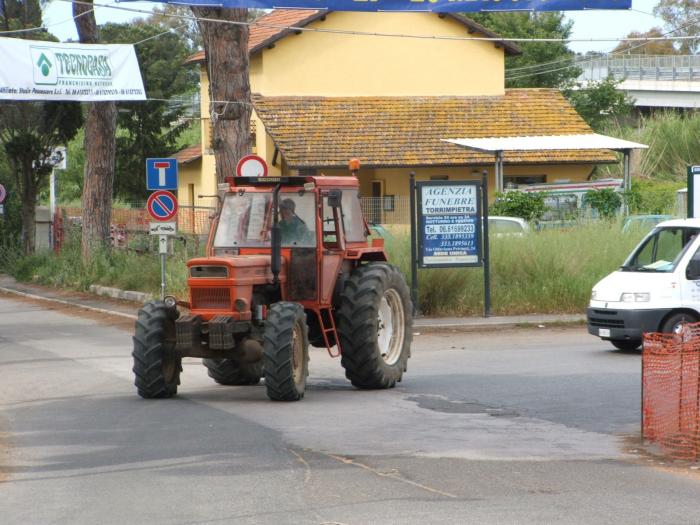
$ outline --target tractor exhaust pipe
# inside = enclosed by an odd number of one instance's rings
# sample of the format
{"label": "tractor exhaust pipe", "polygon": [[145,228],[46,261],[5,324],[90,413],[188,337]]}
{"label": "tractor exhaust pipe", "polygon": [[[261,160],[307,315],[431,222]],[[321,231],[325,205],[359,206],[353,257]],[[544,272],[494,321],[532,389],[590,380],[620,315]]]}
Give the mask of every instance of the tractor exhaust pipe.
{"label": "tractor exhaust pipe", "polygon": [[279,226],[279,193],[281,188],[281,184],[277,184],[273,192],[273,222],[271,230],[271,271],[273,278],[273,284],[275,285],[279,284],[279,276],[281,269],[281,234]]}

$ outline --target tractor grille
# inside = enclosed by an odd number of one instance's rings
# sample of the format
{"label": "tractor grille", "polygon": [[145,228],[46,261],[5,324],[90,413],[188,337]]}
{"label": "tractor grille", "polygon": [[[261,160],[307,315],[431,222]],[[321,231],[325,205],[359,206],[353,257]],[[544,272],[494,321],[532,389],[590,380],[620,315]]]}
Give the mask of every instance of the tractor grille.
{"label": "tractor grille", "polygon": [[212,309],[231,310],[230,288],[205,288],[195,287],[191,289],[192,307],[194,309]]}

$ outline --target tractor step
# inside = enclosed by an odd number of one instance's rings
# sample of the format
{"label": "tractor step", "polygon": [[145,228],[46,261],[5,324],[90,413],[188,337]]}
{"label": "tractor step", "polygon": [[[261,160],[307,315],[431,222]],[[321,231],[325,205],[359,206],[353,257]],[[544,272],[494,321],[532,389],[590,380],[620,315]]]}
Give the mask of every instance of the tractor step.
{"label": "tractor step", "polygon": [[[325,308],[318,310],[318,317],[323,339],[330,357],[339,357],[342,352],[333,315],[331,308]],[[331,343],[332,339],[335,342],[336,352],[333,352]],[[326,314],[324,320],[324,313]]]}

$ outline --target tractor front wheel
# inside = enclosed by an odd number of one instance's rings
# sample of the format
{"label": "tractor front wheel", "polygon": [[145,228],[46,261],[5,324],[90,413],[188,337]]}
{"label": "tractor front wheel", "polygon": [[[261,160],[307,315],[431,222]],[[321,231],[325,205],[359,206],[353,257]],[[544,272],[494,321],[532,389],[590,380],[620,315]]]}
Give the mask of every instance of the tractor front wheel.
{"label": "tractor front wheel", "polygon": [[308,371],[308,331],[305,312],[302,306],[296,303],[288,302],[279,302],[271,305],[268,309],[264,330],[263,363],[265,382],[268,397],[273,400],[282,401],[299,401],[304,396]]}
{"label": "tractor front wheel", "polygon": [[259,383],[262,375],[262,361],[254,363],[241,364],[231,359],[203,359],[203,363],[208,370],[208,375],[219,384],[232,386],[239,385],[255,385]]}
{"label": "tractor front wheel", "polygon": [[169,398],[176,394],[181,370],[181,358],[174,357],[175,335],[175,321],[180,313],[174,308],[170,308],[160,301],[154,301],[146,304],[139,310],[135,326],[135,333],[133,338],[134,348],[132,354],[134,360],[133,371],[135,375],[135,383],[139,395],[144,398]]}
{"label": "tractor front wheel", "polygon": [[341,364],[345,368],[346,376],[356,387],[366,389],[384,389],[394,387],[406,370],[412,337],[412,309],[409,289],[403,276],[396,266],[385,263],[371,263],[356,267],[345,284],[337,314],[339,338],[341,342],[342,356]]}

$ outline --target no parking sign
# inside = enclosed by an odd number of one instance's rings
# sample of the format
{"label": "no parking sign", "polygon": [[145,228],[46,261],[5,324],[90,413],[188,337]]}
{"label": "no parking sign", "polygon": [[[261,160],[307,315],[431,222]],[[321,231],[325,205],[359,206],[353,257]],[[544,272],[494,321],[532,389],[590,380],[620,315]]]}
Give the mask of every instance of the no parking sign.
{"label": "no parking sign", "polygon": [[178,208],[178,204],[175,195],[168,191],[160,190],[162,191],[157,191],[150,195],[147,202],[147,209],[151,217],[158,221],[167,221],[171,219],[176,215]]}

